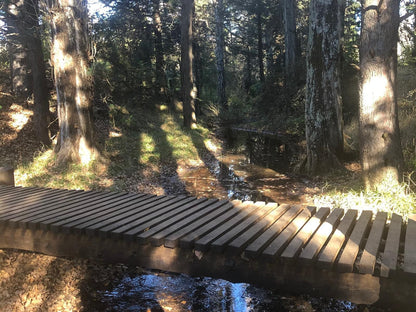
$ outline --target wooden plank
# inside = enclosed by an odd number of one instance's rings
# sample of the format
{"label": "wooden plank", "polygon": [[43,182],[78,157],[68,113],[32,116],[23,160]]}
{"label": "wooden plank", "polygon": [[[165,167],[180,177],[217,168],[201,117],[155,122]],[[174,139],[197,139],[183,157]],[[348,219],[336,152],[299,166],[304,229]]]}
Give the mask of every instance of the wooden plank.
{"label": "wooden plank", "polygon": [[117,208],[120,205],[124,203],[132,203],[137,195],[129,194],[120,199],[116,199],[96,205],[92,206],[87,209],[84,208],[80,211],[75,212],[63,215],[58,217],[59,218],[54,218],[53,222],[49,221],[51,229],[56,229],[60,228],[64,229],[69,227],[67,225],[79,220],[83,221],[87,221],[91,219],[94,219],[96,215],[100,215],[107,212]]}
{"label": "wooden plank", "polygon": [[[240,209],[239,213],[215,229],[200,237],[194,244],[194,249],[201,251],[205,251],[209,249],[209,244],[214,240],[230,230],[247,217],[254,212],[257,207],[253,202],[249,201],[247,202],[243,202],[239,205],[235,205],[235,208]],[[260,205],[265,206],[265,202]]]}
{"label": "wooden plank", "polygon": [[376,216],[374,221],[362,255],[360,261],[358,265],[358,271],[363,274],[373,274],[376,261],[377,254],[380,248],[380,244],[383,233],[387,219],[387,212],[378,212]]}
{"label": "wooden plank", "polygon": [[270,243],[264,250],[262,254],[267,257],[272,258],[276,258],[281,252],[289,243],[294,236],[314,214],[317,208],[309,206],[302,210],[302,211],[274,240],[270,242]]}
{"label": "wooden plank", "polygon": [[297,216],[302,209],[300,205],[290,207],[281,218],[274,223],[265,231],[245,248],[244,254],[248,257],[254,257],[258,255],[262,250],[265,247],[269,244],[269,242],[282,232],[285,227],[289,225],[293,219]]}
{"label": "wooden plank", "polygon": [[416,274],[416,214],[409,216],[407,225],[405,238],[404,257],[404,264],[403,269],[405,273]]}
{"label": "wooden plank", "polygon": [[342,252],[339,260],[337,264],[337,270],[341,272],[353,272],[353,266],[360,248],[364,239],[364,237],[369,227],[372,217],[372,211],[362,211],[362,212],[352,232],[350,237],[347,242]]}
{"label": "wooden plank", "polygon": [[138,240],[143,243],[150,239],[153,246],[160,246],[163,242],[163,238],[177,230],[185,226],[191,222],[203,216],[213,210],[208,208],[219,200],[213,199],[201,201],[201,203],[184,211],[173,217],[149,229],[142,233],[137,236]]}
{"label": "wooden plank", "polygon": [[300,253],[299,258],[307,262],[313,261],[321,249],[330,237],[335,228],[338,224],[340,220],[344,213],[343,209],[335,208],[331,213],[326,220],[318,229],[305,247]]}
{"label": "wooden plank", "polygon": [[76,221],[72,224],[67,224],[66,226],[72,227],[73,230],[78,231],[84,230],[88,234],[92,234],[102,227],[107,226],[124,219],[127,214],[129,216],[147,209],[152,206],[151,204],[155,205],[155,201],[159,204],[164,201],[170,199],[170,197],[158,197],[155,195],[144,195],[134,199],[134,201],[126,203],[116,207],[111,211],[87,221],[84,220]]}
{"label": "wooden plank", "polygon": [[85,229],[87,233],[96,232],[97,230],[99,234],[105,237],[110,232],[116,229],[126,225],[134,220],[138,219],[144,215],[148,214],[155,210],[159,209],[176,202],[185,198],[183,195],[178,198],[171,196],[157,196],[156,198],[152,198],[147,200],[139,205],[133,207],[127,211],[119,215],[108,224],[97,224],[91,225]]}
{"label": "wooden plank", "polygon": [[209,232],[214,230],[225,222],[234,216],[239,213],[240,209],[234,207],[240,201],[233,201],[234,204],[230,210],[228,210],[222,214],[218,215],[216,218],[202,226],[194,230],[185,236],[180,239],[179,244],[182,248],[191,248],[194,246],[194,242]]}
{"label": "wooden plank", "polygon": [[29,200],[34,197],[36,198],[40,196],[44,196],[51,193],[62,192],[67,192],[67,190],[60,190],[54,189],[56,190],[48,189],[35,188],[33,189],[29,189],[31,190],[24,189],[19,192],[9,194],[4,196],[0,199],[0,203],[6,205],[6,204],[10,204],[12,205],[17,203],[22,204],[25,200]]}
{"label": "wooden plank", "polygon": [[346,240],[350,235],[355,223],[357,217],[358,211],[354,209],[347,210],[347,212],[325,247],[318,257],[318,265],[322,268],[329,269],[333,266],[337,256]]}
{"label": "wooden plank", "polygon": [[84,202],[89,199],[93,198],[102,197],[102,194],[97,192],[87,191],[83,191],[75,195],[71,196],[66,199],[61,200],[57,201],[50,201],[39,206],[35,205],[29,209],[11,214],[8,217],[10,222],[19,222],[22,224],[24,224],[26,220],[30,220],[30,219],[40,215],[51,211],[55,212],[62,207],[68,206],[71,204],[78,202]]}
{"label": "wooden plank", "polygon": [[323,207],[325,208],[320,208],[317,212],[296,235],[289,244],[286,248],[281,255],[281,258],[288,260],[292,260],[297,257],[305,243],[306,243],[315,232],[316,230],[327,216],[331,213],[329,208]]}
{"label": "wooden plank", "polygon": [[291,206],[284,204],[277,207],[251,227],[241,234],[227,245],[227,252],[231,253],[235,253],[240,252],[250,243],[254,240],[266,229],[283,215]]}
{"label": "wooden plank", "polygon": [[188,197],[182,201],[169,206],[154,212],[143,217],[129,224],[126,228],[131,228],[126,231],[120,231],[121,228],[112,232],[121,233],[126,237],[133,238],[144,231],[153,227],[159,224],[185,210],[190,208],[199,203],[198,199],[194,197]]}
{"label": "wooden plank", "polygon": [[105,204],[109,202],[113,202],[130,196],[123,194],[111,194],[110,196],[97,199],[98,198],[88,199],[81,203],[74,204],[55,211],[49,211],[46,213],[36,216],[36,218],[32,218],[27,221],[30,226],[34,224],[38,224],[41,229],[48,229],[51,223],[64,219],[68,217],[68,215],[78,214],[85,211],[90,211]]}
{"label": "wooden plank", "polygon": [[399,250],[401,233],[402,227],[402,217],[394,213],[392,216],[387,237],[385,246],[384,251],[381,258],[381,266],[380,275],[383,277],[389,277],[396,271],[397,267],[397,262]]}
{"label": "wooden plank", "polygon": [[218,252],[222,252],[224,249],[227,243],[233,240],[237,237],[242,233],[247,230],[259,220],[263,218],[266,214],[270,213],[274,209],[276,209],[277,205],[276,203],[268,203],[267,205],[263,205],[259,203],[255,203],[258,207],[256,211],[250,216],[242,222],[234,227],[212,242],[210,248]]}
{"label": "wooden plank", "polygon": [[81,205],[86,206],[90,205],[94,202],[104,201],[108,198],[117,196],[117,194],[112,194],[108,193],[104,194],[101,194],[97,192],[85,192],[81,194],[68,201],[58,202],[54,201],[34,211],[25,211],[17,215],[9,220],[9,222],[18,222],[21,227],[27,226],[34,229],[38,227],[41,221],[48,219],[51,215],[55,215],[64,211],[69,211],[72,209],[80,209]]}
{"label": "wooden plank", "polygon": [[175,248],[179,243],[179,239],[196,230],[202,227],[206,224],[220,215],[224,214],[233,207],[231,203],[224,200],[222,200],[210,206],[210,212],[207,214],[187,225],[172,233],[166,236],[164,240],[164,246],[168,248]]}
{"label": "wooden plank", "polygon": [[[153,204],[148,204],[150,205],[149,209],[142,211],[120,221],[105,227],[99,229],[100,235],[112,235],[118,237],[122,234],[133,229],[137,226],[141,226],[144,223],[150,219],[155,218],[161,215],[177,208],[191,201],[196,200],[192,197],[179,196],[181,197],[173,197],[169,200],[162,203],[157,202]],[[130,234],[125,237],[132,238]]]}
{"label": "wooden plank", "polygon": [[176,232],[195,222],[198,222],[198,219],[202,218],[211,212],[218,208],[218,199],[210,199],[205,202],[201,203],[200,205],[202,209],[196,209],[196,211],[191,214],[188,214],[186,217],[179,221],[173,222],[166,221],[151,229],[139,235],[139,239],[145,239],[150,237],[150,241],[153,246],[158,246],[162,245],[164,240],[167,236],[171,235]]}
{"label": "wooden plank", "polygon": [[41,192],[43,192],[47,189],[31,187],[29,188],[18,188],[10,189],[6,192],[8,193],[3,194],[0,198],[1,201],[10,199],[11,198],[15,198],[16,196],[16,194],[20,194],[21,197],[32,194],[35,194]]}
{"label": "wooden plank", "polygon": [[102,224],[107,224],[113,222],[108,220],[115,216],[117,218],[122,212],[129,211],[135,207],[144,205],[148,200],[154,201],[157,200],[156,196],[152,195],[136,194],[135,196],[126,201],[117,203],[114,205],[108,206],[105,210],[98,213],[91,214],[82,218],[78,218],[72,221],[62,224],[62,230],[70,229],[79,232],[83,230],[88,226],[92,227],[96,226],[100,226]]}

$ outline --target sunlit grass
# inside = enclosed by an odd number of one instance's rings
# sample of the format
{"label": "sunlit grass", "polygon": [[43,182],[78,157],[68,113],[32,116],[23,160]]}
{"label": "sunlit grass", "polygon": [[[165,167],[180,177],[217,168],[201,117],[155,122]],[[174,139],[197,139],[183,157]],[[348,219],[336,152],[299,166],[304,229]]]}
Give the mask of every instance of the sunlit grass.
{"label": "sunlit grass", "polygon": [[[374,212],[381,211],[387,211],[391,216],[391,213],[396,213],[406,217],[416,212],[415,210],[416,204],[416,195],[410,188],[408,183],[397,183],[384,187],[382,186],[375,190],[365,191],[364,188],[354,189],[346,189],[340,190],[336,189],[328,190],[324,188],[322,194],[314,197],[314,204],[319,207],[326,207],[348,209],[371,210]],[[326,187],[330,188],[330,184]]]}

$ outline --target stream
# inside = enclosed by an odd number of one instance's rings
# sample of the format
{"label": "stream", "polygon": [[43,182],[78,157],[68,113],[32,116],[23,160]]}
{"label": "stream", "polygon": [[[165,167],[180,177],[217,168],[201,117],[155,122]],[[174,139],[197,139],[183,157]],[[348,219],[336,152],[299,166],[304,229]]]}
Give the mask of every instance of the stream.
{"label": "stream", "polygon": [[[316,298],[308,296],[286,296],[279,293],[242,283],[232,283],[224,280],[205,277],[193,278],[185,275],[141,270],[123,274],[108,285],[99,287],[99,291],[85,302],[88,311],[130,311],[237,311],[358,311],[363,309],[349,302],[325,298]],[[295,176],[283,170],[290,165],[287,147],[270,139],[264,140],[250,136],[248,142],[246,137],[239,143],[231,145],[221,156],[215,157],[209,153],[202,156],[205,166],[186,170],[178,175],[190,195],[201,197],[275,202],[295,204],[304,203],[313,204],[313,194],[319,193],[319,188],[311,181],[304,177]]]}

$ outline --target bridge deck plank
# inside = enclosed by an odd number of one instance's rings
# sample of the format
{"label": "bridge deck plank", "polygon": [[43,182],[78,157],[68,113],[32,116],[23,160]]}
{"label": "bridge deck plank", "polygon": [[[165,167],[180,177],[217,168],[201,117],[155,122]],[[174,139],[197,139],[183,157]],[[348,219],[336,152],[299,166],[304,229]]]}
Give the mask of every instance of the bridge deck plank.
{"label": "bridge deck plank", "polygon": [[402,224],[403,222],[402,217],[396,214],[393,214],[391,220],[388,233],[384,250],[381,259],[381,264],[380,275],[383,277],[389,277],[390,275],[395,273],[397,266],[397,262],[399,250],[401,234],[402,230]]}

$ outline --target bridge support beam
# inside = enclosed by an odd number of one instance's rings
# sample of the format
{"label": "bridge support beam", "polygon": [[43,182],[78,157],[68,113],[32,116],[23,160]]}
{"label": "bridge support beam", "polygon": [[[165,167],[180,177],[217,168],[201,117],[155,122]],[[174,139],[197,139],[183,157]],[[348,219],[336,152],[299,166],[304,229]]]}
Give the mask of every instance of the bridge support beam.
{"label": "bridge support beam", "polygon": [[0,167],[0,185],[8,185],[13,186],[15,185],[14,176],[14,169],[9,167]]}

